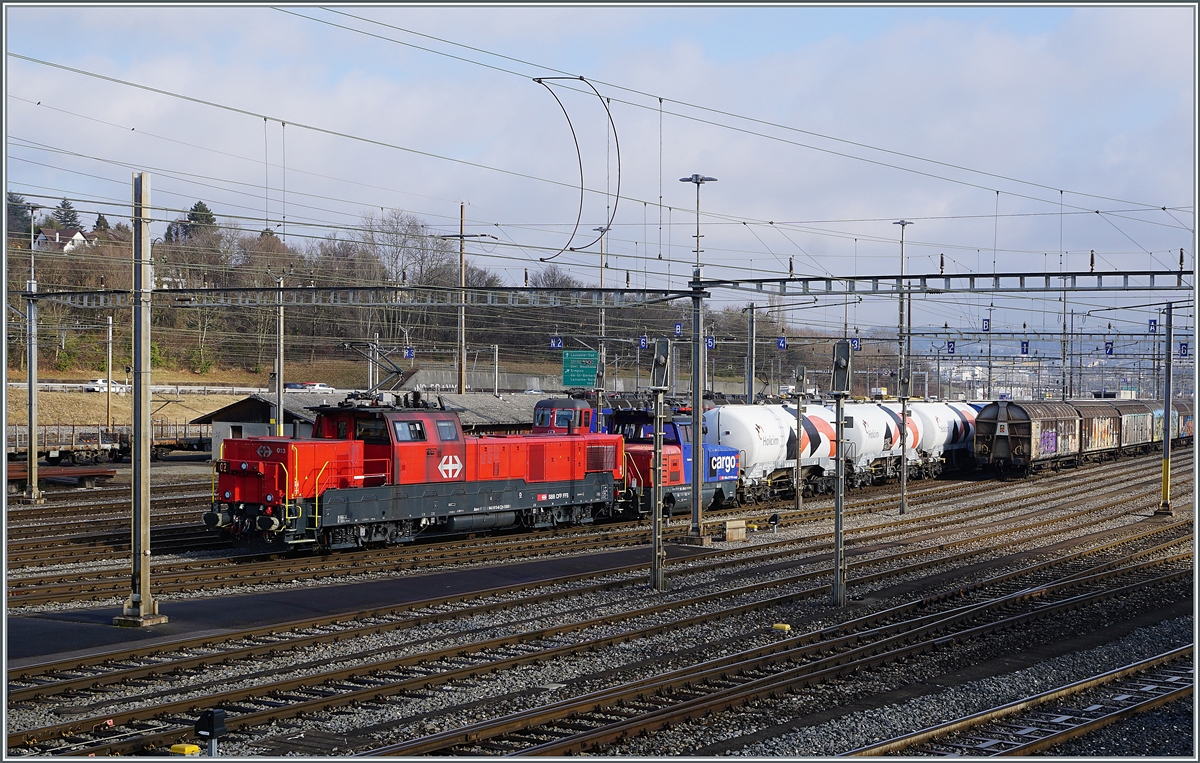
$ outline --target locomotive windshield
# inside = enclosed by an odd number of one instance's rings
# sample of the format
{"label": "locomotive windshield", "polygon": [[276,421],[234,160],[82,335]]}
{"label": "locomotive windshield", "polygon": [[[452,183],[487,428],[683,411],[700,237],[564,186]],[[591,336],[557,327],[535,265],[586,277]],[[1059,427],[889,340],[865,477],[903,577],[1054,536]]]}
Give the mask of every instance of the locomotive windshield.
{"label": "locomotive windshield", "polygon": [[[652,443],[654,434],[654,427],[652,423],[638,422],[627,422],[616,424],[611,432],[623,436],[627,443]],[[667,423],[664,429],[664,444],[678,444],[680,440],[680,431],[674,423]]]}

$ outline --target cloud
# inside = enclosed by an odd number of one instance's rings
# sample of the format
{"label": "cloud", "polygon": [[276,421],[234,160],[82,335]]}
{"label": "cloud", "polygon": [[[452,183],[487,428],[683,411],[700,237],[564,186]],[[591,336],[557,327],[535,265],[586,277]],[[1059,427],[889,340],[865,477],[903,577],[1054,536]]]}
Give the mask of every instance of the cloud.
{"label": "cloud", "polygon": [[[677,179],[696,171],[721,178],[700,191],[710,275],[745,274],[751,258],[758,277],[780,274],[788,258],[835,273],[893,273],[898,258],[896,218],[912,218],[907,252],[914,268],[935,269],[943,252],[950,271],[989,267],[993,243],[1009,269],[1041,269],[1059,246],[1060,223],[1068,251],[1102,250],[1115,267],[1146,267],[1144,250],[1190,249],[1191,235],[1176,228],[1112,218],[1128,237],[1097,216],[1057,217],[1058,189],[1161,205],[1194,205],[1194,8],[1088,8],[1041,19],[1027,28],[925,8],[854,26],[842,19],[878,19],[865,12],[803,25],[808,8],[683,15],[695,10],[563,8],[375,8],[361,14],[639,90],[649,96],[598,85],[611,103],[620,143],[622,196],[609,250],[631,262],[634,251],[657,253],[660,186],[675,277],[692,258],[695,188]],[[577,151],[563,113],[529,67],[306,8],[298,11],[517,71],[515,76],[260,8],[9,8],[8,50],[287,119],[287,129],[244,116],[8,59],[8,93],[136,129],[117,129],[8,99],[10,136],[33,139],[86,155],[194,175],[154,179],[158,202],[185,207],[202,197],[218,214],[260,216],[266,194],[272,218],[282,216],[285,136],[289,219],[346,225],[370,208],[399,207],[456,230],[459,200],[469,201],[472,230],[496,230],[528,247],[564,246],[579,209]],[[10,146],[9,154],[63,167],[55,171],[9,160],[9,188],[110,197],[115,211],[128,197],[128,168]],[[557,88],[577,133],[587,184],[582,231],[604,223],[609,206],[602,192],[616,186],[615,146],[595,96]],[[691,108],[671,101],[690,103],[1049,186],[1040,188]],[[303,122],[492,169],[303,130]],[[486,260],[516,282],[536,257],[516,250],[510,259]],[[1127,203],[1067,194],[1066,208],[1128,208]],[[596,255],[579,253],[560,258],[588,280]],[[797,26],[796,34],[765,34],[761,50],[753,42],[772,20]],[[789,229],[741,225],[742,221],[804,222]],[[64,170],[103,175],[118,181],[106,183]],[[660,134],[657,95],[667,98]],[[211,150],[146,137],[148,132]],[[672,116],[671,111],[739,129]],[[1128,215],[1168,223],[1165,215]],[[263,156],[271,163],[264,193]]]}

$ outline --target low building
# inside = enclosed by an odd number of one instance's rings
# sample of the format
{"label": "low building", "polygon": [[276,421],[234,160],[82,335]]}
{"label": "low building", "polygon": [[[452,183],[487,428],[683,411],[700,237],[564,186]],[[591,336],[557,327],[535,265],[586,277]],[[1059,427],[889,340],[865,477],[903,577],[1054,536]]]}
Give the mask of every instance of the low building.
{"label": "low building", "polygon": [[94,245],[97,239],[97,234],[73,228],[62,229],[46,228],[40,228],[35,241],[35,248],[40,250],[70,252],[82,247],[90,247]]}

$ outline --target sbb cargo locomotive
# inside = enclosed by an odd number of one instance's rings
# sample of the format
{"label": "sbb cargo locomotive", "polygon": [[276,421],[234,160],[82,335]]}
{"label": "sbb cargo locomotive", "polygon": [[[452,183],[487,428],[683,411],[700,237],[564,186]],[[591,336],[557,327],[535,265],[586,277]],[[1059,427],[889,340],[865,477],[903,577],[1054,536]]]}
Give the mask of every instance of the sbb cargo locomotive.
{"label": "sbb cargo locomotive", "polygon": [[535,528],[588,523],[638,510],[625,493],[626,453],[621,435],[596,433],[517,435],[477,437],[464,435],[456,413],[429,408],[384,406],[375,401],[349,400],[337,407],[317,407],[312,439],[269,437],[226,440],[218,462],[213,509],[204,515],[204,523],[233,535],[292,545],[314,544],[323,549],[355,548],[370,543],[401,543],[426,535],[469,532],[517,526]]}

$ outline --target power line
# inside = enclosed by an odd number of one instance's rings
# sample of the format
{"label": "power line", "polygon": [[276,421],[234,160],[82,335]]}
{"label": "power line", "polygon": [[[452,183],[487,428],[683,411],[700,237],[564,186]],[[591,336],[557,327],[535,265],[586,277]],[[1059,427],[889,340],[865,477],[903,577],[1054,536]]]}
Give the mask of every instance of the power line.
{"label": "power line", "polygon": [[[1048,190],[1064,191],[1057,187],[971,168],[785,125],[653,94],[597,79],[589,78],[602,85],[649,98],[775,128],[798,133],[927,163]],[[361,21],[533,67],[573,77],[581,75],[474,47],[331,8],[324,10]],[[527,77],[521,73],[361,30],[279,8],[275,10],[312,21],[468,63],[519,77]],[[987,190],[998,190],[911,169],[802,144],[793,144],[845,157]],[[775,140],[783,139],[677,113],[668,112],[673,116]],[[1160,205],[1124,200],[1078,191],[1065,190],[1074,195],[1136,205],[1155,210],[1160,209]],[[636,108],[651,109],[647,106],[628,101],[617,101]],[[1036,197],[1021,196],[1032,200],[1047,201]]]}

